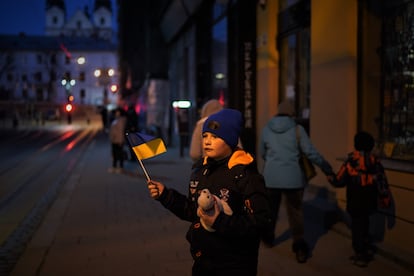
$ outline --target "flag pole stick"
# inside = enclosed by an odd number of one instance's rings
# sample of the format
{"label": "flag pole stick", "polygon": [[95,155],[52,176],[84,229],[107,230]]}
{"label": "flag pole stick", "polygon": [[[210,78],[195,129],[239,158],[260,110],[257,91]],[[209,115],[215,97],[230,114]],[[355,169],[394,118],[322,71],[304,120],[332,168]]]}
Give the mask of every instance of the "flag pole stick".
{"label": "flag pole stick", "polygon": [[140,164],[141,168],[142,168],[147,179],[147,181],[150,181],[150,178],[142,162],[140,158],[137,158]]}

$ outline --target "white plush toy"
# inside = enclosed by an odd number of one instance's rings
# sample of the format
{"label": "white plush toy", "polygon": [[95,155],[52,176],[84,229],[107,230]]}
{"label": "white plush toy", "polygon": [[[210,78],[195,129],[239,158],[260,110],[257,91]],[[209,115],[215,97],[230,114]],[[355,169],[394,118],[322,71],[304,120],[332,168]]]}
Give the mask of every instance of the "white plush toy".
{"label": "white plush toy", "polygon": [[[221,211],[228,215],[232,215],[233,213],[232,209],[230,207],[227,202],[222,200],[218,197],[210,193],[211,192],[207,189],[203,189],[200,194],[198,198],[198,203],[199,207],[203,210],[203,212],[209,215],[214,213],[214,202],[217,202],[220,210]],[[206,225],[202,218],[201,217],[200,221],[202,225],[207,231],[213,232],[216,231],[212,228]]]}

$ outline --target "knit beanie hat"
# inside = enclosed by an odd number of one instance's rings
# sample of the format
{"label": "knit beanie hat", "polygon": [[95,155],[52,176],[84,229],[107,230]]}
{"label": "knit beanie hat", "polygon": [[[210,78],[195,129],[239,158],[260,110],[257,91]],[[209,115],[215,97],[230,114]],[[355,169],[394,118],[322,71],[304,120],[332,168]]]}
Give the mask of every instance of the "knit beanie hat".
{"label": "knit beanie hat", "polygon": [[202,132],[210,132],[224,140],[228,146],[229,145],[233,149],[237,146],[239,137],[241,132],[242,124],[242,114],[238,111],[234,109],[222,109],[222,110],[209,116],[205,122],[204,121]]}
{"label": "knit beanie hat", "polygon": [[285,100],[281,102],[278,107],[278,114],[285,114],[291,116],[293,116],[295,113],[295,109],[293,104],[292,101],[288,100]]}
{"label": "knit beanie hat", "polygon": [[354,136],[354,146],[356,150],[361,151],[370,152],[374,148],[375,144],[374,138],[368,133],[363,131],[359,132]]}

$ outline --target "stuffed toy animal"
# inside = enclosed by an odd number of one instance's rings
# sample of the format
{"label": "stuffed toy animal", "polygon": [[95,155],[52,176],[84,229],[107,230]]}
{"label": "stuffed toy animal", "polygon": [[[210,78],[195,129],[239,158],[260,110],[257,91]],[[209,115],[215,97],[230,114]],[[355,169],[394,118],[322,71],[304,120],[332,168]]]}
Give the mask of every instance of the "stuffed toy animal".
{"label": "stuffed toy animal", "polygon": [[[223,212],[228,215],[232,215],[233,213],[232,209],[230,207],[227,202],[212,194],[210,192],[208,189],[203,189],[200,194],[198,198],[198,204],[201,209],[208,215],[212,215],[214,212],[214,204],[216,201],[218,205],[221,212]],[[214,229],[206,225],[202,218],[200,218],[200,222],[204,228],[208,231],[212,232],[216,231]]]}

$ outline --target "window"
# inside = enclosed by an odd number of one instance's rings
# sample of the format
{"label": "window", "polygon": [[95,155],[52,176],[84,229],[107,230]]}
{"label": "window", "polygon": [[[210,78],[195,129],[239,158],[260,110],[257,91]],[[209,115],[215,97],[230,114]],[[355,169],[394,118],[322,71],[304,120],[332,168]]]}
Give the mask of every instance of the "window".
{"label": "window", "polygon": [[[310,83],[310,2],[307,0],[302,1],[287,1],[288,7],[279,14],[278,19],[278,49],[280,56],[279,84],[280,100],[289,99],[294,101],[296,113],[297,121],[309,131]],[[290,2],[298,2],[293,4]]]}
{"label": "window", "polygon": [[71,78],[71,72],[67,71],[63,74],[65,75],[62,77],[66,80],[70,80]]}
{"label": "window", "polygon": [[57,64],[57,60],[56,55],[55,53],[52,53],[50,57],[50,62],[52,65],[56,65]]}
{"label": "window", "polygon": [[39,101],[44,101],[44,99],[43,90],[40,88],[36,88],[36,100]]}
{"label": "window", "polygon": [[57,78],[56,73],[54,70],[51,70],[49,73],[50,82],[51,81],[56,81]]}
{"label": "window", "polygon": [[[363,104],[359,109],[359,116],[370,122],[360,122],[362,128],[369,129],[369,123],[375,124],[374,130],[378,132],[376,136],[380,152],[386,158],[397,160],[414,161],[414,60],[413,35],[409,35],[414,32],[414,1],[399,0],[378,2],[374,0],[361,1],[359,16],[362,28],[362,34],[359,38],[359,55],[362,56],[359,68],[359,75],[361,84],[359,84],[360,95],[364,95],[360,100]],[[376,116],[370,115],[366,109],[375,110]]]}
{"label": "window", "polygon": [[36,72],[34,75],[35,79],[37,82],[41,82],[42,80],[42,73],[40,72]]}
{"label": "window", "polygon": [[80,72],[79,76],[79,80],[82,82],[86,81],[85,80],[85,72],[81,71],[83,72]]}

